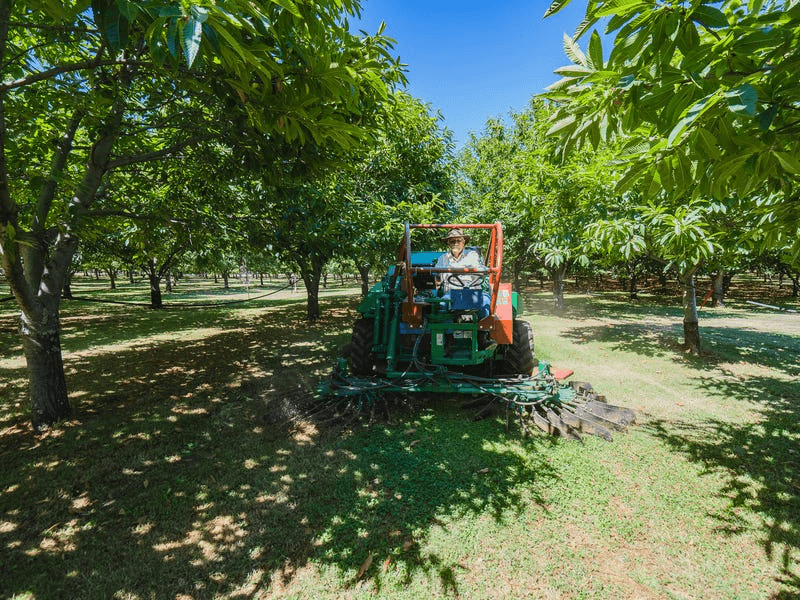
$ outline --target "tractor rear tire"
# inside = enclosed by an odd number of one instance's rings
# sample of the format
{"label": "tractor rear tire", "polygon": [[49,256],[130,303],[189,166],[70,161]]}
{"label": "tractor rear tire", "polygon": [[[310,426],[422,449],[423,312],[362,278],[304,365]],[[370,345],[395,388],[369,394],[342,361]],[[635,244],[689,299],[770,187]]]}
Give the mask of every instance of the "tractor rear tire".
{"label": "tractor rear tire", "polygon": [[508,346],[505,353],[505,370],[507,374],[514,375],[531,375],[536,365],[534,350],[534,340],[530,324],[526,321],[520,320],[513,320],[513,338],[512,345]]}
{"label": "tractor rear tire", "polygon": [[349,363],[351,374],[358,376],[370,376],[373,372],[374,361],[372,353],[374,319],[361,318],[354,324],[349,356]]}

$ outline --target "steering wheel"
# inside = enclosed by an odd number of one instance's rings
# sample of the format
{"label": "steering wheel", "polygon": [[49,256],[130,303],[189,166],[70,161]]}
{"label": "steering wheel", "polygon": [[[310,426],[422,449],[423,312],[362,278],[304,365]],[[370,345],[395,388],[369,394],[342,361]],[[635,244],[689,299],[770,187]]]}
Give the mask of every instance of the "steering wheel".
{"label": "steering wheel", "polygon": [[[474,275],[470,274],[464,274],[454,273],[447,276],[447,281],[450,287],[456,287],[468,289],[481,289],[483,277],[479,274]],[[470,283],[468,284],[462,279],[461,275],[467,275],[470,279]]]}

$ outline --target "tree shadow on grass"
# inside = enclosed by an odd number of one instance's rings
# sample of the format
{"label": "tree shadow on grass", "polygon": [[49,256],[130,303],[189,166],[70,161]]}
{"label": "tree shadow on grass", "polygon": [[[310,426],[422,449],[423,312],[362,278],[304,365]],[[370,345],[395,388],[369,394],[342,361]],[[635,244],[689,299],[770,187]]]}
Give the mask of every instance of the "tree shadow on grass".
{"label": "tree shadow on grass", "polygon": [[800,474],[800,354],[800,340],[797,336],[738,327],[708,326],[702,328],[705,352],[699,356],[684,354],[673,340],[679,328],[653,326],[645,322],[570,328],[564,335],[576,342],[599,341],[613,348],[645,356],[663,356],[686,365],[686,376],[694,379],[694,385],[706,392],[709,399],[730,397],[754,403],[756,419],[746,424],[711,418],[699,423],[651,419],[642,427],[674,449],[713,472],[722,474],[726,482],[720,493],[727,501],[727,507],[713,516],[719,523],[718,531],[722,535],[732,536],[755,530],[760,531],[765,555],[782,566],[783,574],[780,582],[784,589],[771,597],[775,600],[800,597]]}
{"label": "tree shadow on grass", "polygon": [[577,343],[600,342],[607,344],[612,348],[645,356],[664,356],[701,370],[716,370],[720,362],[736,362],[762,366],[777,370],[793,377],[800,375],[800,339],[796,336],[735,327],[707,326],[701,329],[703,351],[699,356],[683,352],[680,342],[682,335],[682,324],[660,325],[649,323],[618,323],[593,326],[576,326],[563,331],[562,336]]}
{"label": "tree shadow on grass", "polygon": [[[625,322],[634,322],[655,317],[669,319],[681,330],[683,317],[682,299],[680,295],[670,295],[666,296],[652,295],[643,296],[636,300],[630,300],[625,293],[605,292],[600,294],[582,295],[566,295],[564,299],[564,307],[561,311],[555,309],[551,298],[540,293],[524,293],[524,304],[528,313],[547,315],[578,321],[598,319],[610,319]],[[726,309],[717,309],[707,306],[699,311],[701,334],[705,324],[720,320],[727,319],[749,313],[754,308],[737,299],[731,300]]]}
{"label": "tree shadow on grass", "polygon": [[750,398],[759,405],[756,422],[743,424],[711,419],[698,423],[653,420],[642,426],[670,447],[702,465],[710,472],[721,473],[726,482],[720,493],[726,500],[726,508],[711,516],[719,522],[718,530],[721,535],[733,536],[754,530],[759,531],[766,556],[782,565],[784,590],[775,594],[773,598],[800,598],[800,469],[800,384],[793,382],[780,382],[768,377],[750,377],[745,381],[708,381],[708,393],[730,395],[741,398]]}
{"label": "tree shadow on grass", "polygon": [[682,314],[680,299],[668,297],[655,297],[634,301],[629,300],[625,295],[618,293],[606,293],[590,295],[565,295],[563,309],[558,310],[554,308],[552,297],[546,294],[536,293],[534,294],[523,292],[524,303],[527,313],[550,315],[576,320],[599,319],[611,319],[634,320],[642,316],[652,317],[657,316],[669,318],[679,318]]}
{"label": "tree shadow on grass", "polygon": [[680,330],[674,326],[655,325],[650,323],[625,323],[623,324],[610,324],[572,327],[563,331],[561,336],[578,344],[582,344],[590,342],[598,342],[609,345],[612,349],[616,349],[644,356],[663,356],[676,353],[680,348],[676,336]]}
{"label": "tree shadow on grass", "polygon": [[383,565],[391,564],[394,576],[408,582],[422,572],[439,579],[443,593],[458,593],[458,565],[451,559],[421,550],[434,528],[447,528],[462,515],[486,515],[498,522],[542,500],[539,495],[557,476],[536,448],[554,441],[542,437],[522,446],[506,443],[501,425],[492,420],[474,423],[449,404],[427,409],[395,425],[383,423],[355,431],[319,427],[311,420],[274,422],[276,405],[299,388],[306,389],[326,371],[335,348],[346,340],[352,317],[350,304],[337,300],[325,308],[329,316],[313,326],[301,322],[302,307],[275,309],[199,339],[160,342],[151,346],[87,353],[67,359],[77,419],[36,438],[14,417],[4,416],[0,432],[0,561],[4,566],[0,596],[108,598],[256,596],[303,585],[313,570],[340,587],[356,586],[358,572],[369,555],[374,560],[363,576],[377,590],[389,583]]}
{"label": "tree shadow on grass", "polygon": [[266,309],[295,306],[302,304],[302,298],[286,300],[250,301],[245,306],[233,305],[222,305],[215,307],[196,307],[173,304],[156,311],[148,307],[110,305],[72,306],[62,311],[61,324],[65,351],[79,351],[105,345],[113,346],[126,344],[149,343],[150,337],[166,333],[176,335],[180,332],[208,328],[225,328],[234,323],[242,324],[237,315],[241,310]]}

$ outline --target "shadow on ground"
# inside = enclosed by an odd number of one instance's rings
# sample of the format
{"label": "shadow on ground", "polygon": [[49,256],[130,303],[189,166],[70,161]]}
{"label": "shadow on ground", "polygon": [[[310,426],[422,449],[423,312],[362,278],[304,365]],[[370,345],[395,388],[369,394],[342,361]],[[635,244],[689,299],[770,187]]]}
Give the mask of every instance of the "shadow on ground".
{"label": "shadow on ground", "polygon": [[[277,306],[243,323],[222,314],[204,337],[164,341],[151,345],[117,350],[76,344],[87,351],[66,359],[76,419],[39,437],[31,435],[20,414],[5,413],[0,422],[0,562],[4,565],[0,597],[30,594],[37,598],[102,598],[250,596],[301,582],[310,562],[317,568],[331,569],[355,586],[359,569],[381,589],[383,561],[390,559],[408,581],[420,571],[438,576],[444,591],[457,594],[456,565],[420,549],[434,527],[448,527],[448,519],[471,512],[500,520],[541,499],[534,490],[546,488],[556,475],[544,459],[537,463],[535,445],[554,443],[546,438],[531,441],[524,457],[502,448],[503,431],[494,420],[475,424],[449,405],[354,430],[319,425],[308,419],[290,423],[283,418],[287,399],[300,399],[328,369],[330,359],[347,339],[353,318],[352,303],[332,299],[324,308],[326,317],[311,326],[302,321],[304,306]],[[198,326],[197,319],[183,315],[176,323],[191,330]],[[135,327],[125,327],[126,337],[132,338]]]}
{"label": "shadow on ground", "polygon": [[[726,483],[721,492],[727,503],[727,509],[712,516],[718,521],[720,535],[735,535],[754,530],[760,532],[765,554],[783,565],[783,584],[788,590],[773,596],[774,600],[800,597],[800,498],[800,338],[794,335],[712,325],[700,327],[705,351],[700,357],[684,354],[675,340],[681,336],[680,324],[662,327],[632,322],[571,327],[562,334],[577,343],[601,342],[611,348],[641,356],[664,357],[686,365],[686,376],[694,379],[710,398],[730,397],[750,402],[755,416],[751,422],[744,424],[709,418],[701,423],[652,419],[643,427],[674,450],[684,454],[711,472],[722,473]],[[758,516],[758,523],[744,517],[753,514]],[[776,376],[761,375],[767,370]]]}
{"label": "shadow on ground", "polygon": [[783,569],[782,584],[789,590],[773,595],[773,599],[800,598],[800,509],[800,384],[793,382],[777,382],[773,378],[749,377],[746,381],[710,382],[714,392],[750,399],[759,407],[755,411],[758,416],[752,423],[740,424],[711,419],[699,424],[653,420],[645,426],[654,436],[703,466],[708,471],[722,474],[726,483],[720,492],[726,500],[726,509],[710,516],[717,520],[720,535],[736,535],[749,531],[758,531],[766,556],[780,561]]}

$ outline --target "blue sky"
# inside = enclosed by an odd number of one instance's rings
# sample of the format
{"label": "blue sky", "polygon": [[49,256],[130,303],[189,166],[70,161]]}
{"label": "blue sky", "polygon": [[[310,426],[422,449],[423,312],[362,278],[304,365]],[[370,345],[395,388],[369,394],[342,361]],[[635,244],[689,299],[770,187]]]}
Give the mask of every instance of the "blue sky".
{"label": "blue sky", "polygon": [[386,22],[385,35],[396,39],[395,52],[408,67],[409,92],[442,112],[445,125],[453,131],[456,143],[460,146],[467,140],[469,131],[480,132],[488,117],[505,116],[511,110],[523,110],[531,97],[558,79],[552,70],[569,63],[563,51],[563,33],[572,34],[582,19],[586,4],[585,0],[576,0],[554,17],[541,18],[552,0],[497,0],[493,2],[468,0],[363,0],[362,20],[357,27],[373,34],[382,20]]}

